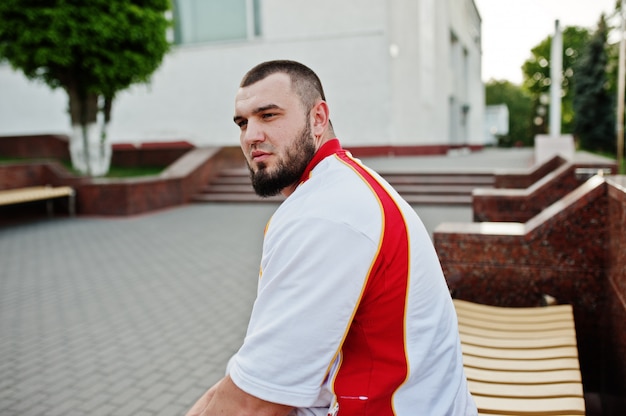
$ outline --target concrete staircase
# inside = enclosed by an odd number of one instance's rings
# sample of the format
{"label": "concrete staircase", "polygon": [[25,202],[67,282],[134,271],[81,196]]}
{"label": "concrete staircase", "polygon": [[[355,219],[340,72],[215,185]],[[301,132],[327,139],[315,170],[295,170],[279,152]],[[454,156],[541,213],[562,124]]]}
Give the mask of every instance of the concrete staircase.
{"label": "concrete staircase", "polygon": [[403,173],[379,172],[400,194],[408,203],[418,205],[472,205],[472,191],[476,188],[493,188],[495,175],[482,173],[423,173],[409,172]]}
{"label": "concrete staircase", "polygon": [[[494,175],[485,173],[468,173],[380,172],[409,203],[417,205],[472,205],[472,190],[476,188],[493,188],[494,182]],[[192,198],[196,202],[226,202],[230,203],[243,202],[249,203],[251,202],[278,203],[285,199],[281,196],[266,198],[261,198],[255,194],[251,185],[247,168],[235,168],[223,169],[217,177]]]}
{"label": "concrete staircase", "polygon": [[281,195],[267,198],[262,198],[255,194],[250,181],[248,168],[230,168],[222,169],[217,177],[208,184],[197,194],[192,198],[194,202],[226,202],[230,203],[237,202],[260,202],[265,203],[270,202],[275,203],[279,203],[285,198]]}

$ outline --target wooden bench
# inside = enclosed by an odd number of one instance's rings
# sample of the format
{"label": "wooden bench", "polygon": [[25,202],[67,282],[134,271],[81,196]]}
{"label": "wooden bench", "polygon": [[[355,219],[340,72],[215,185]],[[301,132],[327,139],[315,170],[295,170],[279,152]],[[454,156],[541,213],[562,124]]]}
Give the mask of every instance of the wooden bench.
{"label": "wooden bench", "polygon": [[46,201],[47,205],[47,211],[49,215],[53,215],[53,206],[52,201],[58,198],[69,197],[69,212],[71,216],[75,216],[75,193],[74,189],[68,186],[61,186],[57,187],[47,186],[34,186],[32,187],[0,190],[0,206],[18,204],[36,201]]}
{"label": "wooden bench", "polygon": [[586,411],[579,363],[572,305],[560,305],[537,308],[507,308],[482,305],[455,299],[454,304],[457,312],[465,370],[470,390],[478,407],[480,415],[584,415]]}

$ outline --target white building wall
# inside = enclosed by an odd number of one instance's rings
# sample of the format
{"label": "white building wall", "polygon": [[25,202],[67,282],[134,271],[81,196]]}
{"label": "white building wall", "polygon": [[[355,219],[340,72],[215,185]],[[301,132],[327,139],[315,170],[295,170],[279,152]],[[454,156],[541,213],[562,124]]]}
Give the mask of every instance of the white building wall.
{"label": "white building wall", "polygon": [[[450,141],[459,144],[483,144],[482,128],[484,109],[484,85],[476,80],[481,79],[481,64],[482,60],[481,39],[481,20],[473,0],[446,0],[448,11],[447,15],[449,20],[445,26],[449,28],[450,32],[449,37],[456,36],[456,43],[450,43],[448,48],[454,48],[450,52],[453,57],[449,62],[449,88],[448,93],[455,105],[449,109],[449,114],[457,120],[456,128],[459,134],[451,134]],[[441,39],[445,35],[441,33]]]}
{"label": "white building wall", "polygon": [[481,44],[482,40],[481,18],[473,0],[463,0],[463,8],[464,18],[461,20],[465,29],[463,32],[463,38],[469,49],[467,78],[468,76],[468,89],[467,102],[470,108],[468,115],[468,144],[485,144],[484,139],[484,135],[480,132],[484,131],[485,89],[483,83],[476,80],[482,80],[482,48]]}
{"label": "white building wall", "polygon": [[[337,38],[300,41],[283,41],[278,49],[274,43],[265,41],[249,43],[244,42],[224,48],[207,46],[178,48],[166,61],[151,87],[137,86],[120,98],[114,109],[111,136],[122,141],[140,140],[147,137],[153,140],[163,140],[174,137],[187,139],[200,144],[238,144],[238,130],[232,120],[235,94],[242,76],[249,68],[262,61],[272,59],[294,59],[312,67],[323,80],[334,126],[338,135],[354,143],[373,144],[385,133],[387,115],[370,102],[381,102],[386,94],[384,66],[376,59],[384,45],[380,36],[361,36],[352,38]],[[356,56],[347,55],[344,50],[358,50],[363,51]],[[138,117],[142,118],[143,122],[138,123]]]}
{"label": "white building wall", "polygon": [[438,6],[436,0],[390,0],[388,4],[389,10],[389,18],[388,23],[389,31],[391,78],[390,92],[391,96],[391,120],[390,140],[392,144],[409,145],[439,143],[445,141],[445,127],[441,125],[445,120],[445,115],[438,109],[436,80],[438,71],[436,34]]}
{"label": "white building wall", "polygon": [[[118,95],[114,104],[109,134],[112,142],[188,140],[198,145],[237,145],[238,131],[232,121],[234,98],[240,78],[249,68],[262,61],[272,59],[295,59],[312,67],[322,79],[336,132],[345,145],[421,145],[450,143],[448,106],[451,84],[448,57],[450,25],[459,25],[460,39],[464,36],[463,16],[451,17],[457,5],[468,2],[473,6],[472,0],[343,0],[339,2],[332,0],[262,0],[261,4],[262,37],[255,40],[175,46],[154,75],[149,85],[136,85]],[[67,99],[62,89],[52,92],[43,84],[28,82],[21,74],[13,72],[7,65],[0,65],[0,135],[44,133],[70,134],[69,118],[66,112]],[[468,95],[472,95],[470,118],[483,118],[482,96],[473,97],[483,87],[480,78],[480,54],[470,48]],[[471,137],[482,138],[482,123],[472,121],[469,128]]]}
{"label": "white building wall", "polygon": [[364,33],[384,33],[387,23],[385,19],[387,0],[317,0],[313,3],[309,0],[261,0],[261,13],[263,38],[267,40],[306,39],[313,37],[358,36]]}
{"label": "white building wall", "polygon": [[65,92],[61,90],[51,91],[45,84],[33,81],[29,82],[22,74],[15,71],[7,64],[0,62],[0,136],[27,134],[68,134],[71,130],[69,116],[67,112],[67,98]]}

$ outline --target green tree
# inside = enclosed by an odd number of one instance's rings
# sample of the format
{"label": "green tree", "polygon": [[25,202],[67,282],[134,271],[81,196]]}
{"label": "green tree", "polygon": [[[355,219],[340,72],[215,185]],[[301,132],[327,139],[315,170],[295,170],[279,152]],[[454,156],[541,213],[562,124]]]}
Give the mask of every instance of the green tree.
{"label": "green tree", "polygon": [[608,30],[604,15],[601,15],[597,30],[592,36],[576,66],[575,77],[574,98],[573,103],[575,114],[574,132],[582,148],[594,151],[615,152],[616,147],[615,138],[615,108],[613,95],[610,90],[607,73],[608,57],[607,44]]}
{"label": "green tree", "polygon": [[511,146],[518,143],[529,146],[533,144],[532,123],[532,101],[530,95],[519,86],[505,80],[490,80],[485,86],[485,93],[486,105],[506,104],[509,110],[509,133],[505,136],[499,138],[499,144],[503,146]]}
{"label": "green tree", "polygon": [[[610,44],[607,37],[607,42],[605,48],[608,58],[607,66],[606,70],[608,79],[608,86],[610,93],[616,96],[617,92],[619,51],[619,40],[612,44]],[[614,11],[605,17],[605,23],[607,27],[607,32],[616,31],[621,31],[621,19],[615,17],[620,15],[621,4],[621,0],[616,0],[616,3]]]}
{"label": "green tree", "polygon": [[169,24],[165,14],[169,7],[169,0],[91,0],[87,1],[55,0],[44,1],[32,0],[1,0],[0,5],[0,58],[8,61],[14,69],[22,71],[28,79],[42,81],[52,88],[63,88],[69,97],[69,110],[73,131],[70,140],[70,151],[74,168],[86,174],[95,176],[104,175],[108,171],[111,152],[111,145],[106,139],[106,131],[110,118],[112,103],[117,93],[138,82],[148,82],[151,74],[157,69],[169,47],[166,37],[166,31]]}
{"label": "green tree", "polygon": [[[524,80],[522,86],[531,94],[533,105],[533,136],[537,134],[544,134],[548,132],[548,116],[551,79],[550,74],[550,62],[552,35],[550,35],[531,50],[531,56],[522,66]],[[574,26],[563,28],[562,35],[563,44],[562,103],[562,119],[561,132],[566,133],[573,133],[574,112],[572,103],[574,70],[576,63],[589,39],[590,34],[587,29]]]}

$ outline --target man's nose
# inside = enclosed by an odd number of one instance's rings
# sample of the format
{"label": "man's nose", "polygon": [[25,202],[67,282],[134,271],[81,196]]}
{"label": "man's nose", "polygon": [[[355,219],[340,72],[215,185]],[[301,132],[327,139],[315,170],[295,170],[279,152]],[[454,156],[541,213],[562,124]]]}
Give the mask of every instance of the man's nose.
{"label": "man's nose", "polygon": [[243,137],[242,138],[245,143],[250,144],[260,142],[265,140],[265,135],[263,130],[259,124],[253,121],[249,120],[243,133]]}

